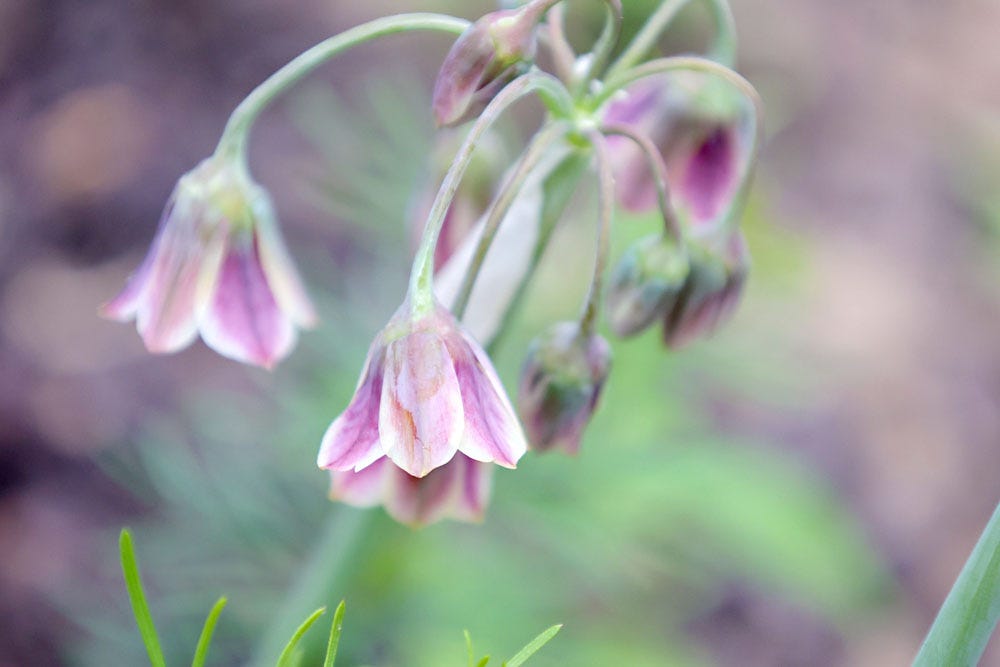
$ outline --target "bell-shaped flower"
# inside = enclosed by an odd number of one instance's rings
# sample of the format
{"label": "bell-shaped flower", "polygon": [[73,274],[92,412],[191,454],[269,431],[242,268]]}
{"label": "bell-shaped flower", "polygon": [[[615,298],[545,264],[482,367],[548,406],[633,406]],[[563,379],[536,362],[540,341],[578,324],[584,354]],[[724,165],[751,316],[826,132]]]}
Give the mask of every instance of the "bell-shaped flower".
{"label": "bell-shaped flower", "polygon": [[385,456],[360,471],[331,471],[330,498],[358,507],[371,507],[382,505],[390,516],[402,523],[413,526],[426,525],[445,518],[474,522],[482,521],[490,496],[493,470],[491,464],[479,462],[459,452],[449,462],[421,477],[415,477],[402,470]]}
{"label": "bell-shaped flower", "polygon": [[318,457],[319,468],[341,471],[361,471],[384,456],[412,477],[422,477],[449,462],[459,452],[474,460],[513,468],[526,449],[526,442],[506,393],[485,351],[457,323],[451,313],[435,302],[430,313],[416,315],[408,299],[372,343],[354,398],[345,411],[330,426],[324,435]]}
{"label": "bell-shaped flower", "polygon": [[[706,228],[737,220],[742,203],[738,197],[748,169],[753,142],[754,122],[752,112],[740,95],[728,83],[691,73],[677,73],[642,79],[626,89],[623,95],[610,104],[603,115],[607,125],[623,125],[650,138],[661,154],[666,165],[671,204],[688,229]],[[645,158],[634,144],[619,137],[611,137],[610,142],[616,167],[618,193],[623,206],[639,213],[657,207],[656,181]]]}
{"label": "bell-shaped flower", "polygon": [[174,352],[190,344],[200,333],[207,345],[226,357],[269,368],[288,354],[296,341],[298,328],[313,326],[316,316],[281,237],[268,193],[254,182],[241,165],[213,156],[180,179],[163,213],[160,225],[146,258],[117,297],[102,307],[102,315],[122,321],[134,320],[148,350],[155,353]]}
{"label": "bell-shaped flower", "polygon": [[749,269],[750,261],[745,239],[741,231],[725,233],[720,240],[706,239],[689,243],[690,263],[690,272],[681,291],[665,305],[663,336],[665,344],[671,348],[678,348],[695,340],[709,335],[733,315],[739,302]]}
{"label": "bell-shaped flower", "polygon": [[518,407],[533,449],[544,451],[558,447],[571,454],[578,452],[583,431],[595,409],[610,369],[611,353],[608,343],[597,334],[585,334],[576,322],[564,322],[556,325],[545,332],[532,343],[522,370],[518,401]]}
{"label": "bell-shaped flower", "polygon": [[458,38],[446,56],[438,73],[432,96],[432,108],[437,124],[442,127],[458,124],[480,113],[505,85],[524,72],[534,56],[536,48],[536,26],[544,9],[541,3],[534,2],[519,9],[495,11],[484,15],[469,26]]}
{"label": "bell-shaped flower", "polygon": [[668,236],[660,234],[639,241],[628,248],[612,274],[607,299],[607,311],[609,323],[616,336],[625,337],[637,334],[659,319],[679,295],[689,276],[690,268],[687,252]]}

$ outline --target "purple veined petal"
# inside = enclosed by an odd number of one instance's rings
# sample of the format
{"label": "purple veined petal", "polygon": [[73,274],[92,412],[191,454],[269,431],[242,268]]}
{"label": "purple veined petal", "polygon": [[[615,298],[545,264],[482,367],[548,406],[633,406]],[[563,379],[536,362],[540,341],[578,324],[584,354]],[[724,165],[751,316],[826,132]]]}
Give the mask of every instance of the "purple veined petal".
{"label": "purple veined petal", "polygon": [[460,466],[460,492],[457,496],[450,515],[457,519],[477,522],[482,520],[491,494],[493,469],[491,465],[479,462],[460,454],[455,459],[456,465]]}
{"label": "purple veined petal", "polygon": [[257,235],[257,244],[261,265],[276,301],[280,307],[291,319],[293,323],[302,328],[313,328],[318,320],[314,307],[303,284],[276,222],[273,206],[266,192],[258,188],[252,203],[257,222],[255,231]]}
{"label": "purple veined petal", "polygon": [[348,470],[344,471],[331,471],[331,477],[330,498],[361,508],[373,507],[383,502],[388,486],[393,480],[398,471],[392,463],[383,457],[359,471]]}
{"label": "purple veined petal", "polygon": [[209,306],[202,316],[199,324],[205,343],[221,355],[242,362],[252,363],[269,369],[289,353],[296,339],[296,331],[289,318],[278,306],[261,265],[255,235],[233,235],[223,259]]}
{"label": "purple veined petal", "polygon": [[207,222],[201,219],[203,211],[179,201],[164,224],[149,271],[149,277],[136,311],[137,327],[149,351],[156,353],[174,352],[190,344],[197,335],[199,317],[209,301],[224,255],[228,232],[225,222]]}
{"label": "purple veined petal", "polygon": [[734,132],[732,127],[720,126],[711,131],[693,146],[685,166],[679,183],[678,194],[685,202],[692,214],[695,224],[713,220],[728,204],[736,189],[739,177]]}
{"label": "purple veined petal", "polygon": [[379,417],[379,434],[384,453],[398,466],[415,477],[423,477],[432,470],[445,464],[455,455],[462,437],[464,419],[461,394],[453,363],[440,333],[432,331],[416,331],[388,343]]}
{"label": "purple veined petal", "polygon": [[512,469],[527,449],[526,439],[502,384],[486,354],[477,343],[463,331],[464,350],[454,350],[455,370],[458,378],[465,415],[465,433],[459,450],[472,459],[483,462],[493,462]]}
{"label": "purple veined petal", "polygon": [[352,470],[358,472],[371,466],[384,456],[379,441],[379,406],[382,394],[384,369],[383,365],[385,350],[380,338],[376,338],[370,349],[353,398],[346,410],[331,423],[323,437],[316,464],[321,468],[343,471]]}

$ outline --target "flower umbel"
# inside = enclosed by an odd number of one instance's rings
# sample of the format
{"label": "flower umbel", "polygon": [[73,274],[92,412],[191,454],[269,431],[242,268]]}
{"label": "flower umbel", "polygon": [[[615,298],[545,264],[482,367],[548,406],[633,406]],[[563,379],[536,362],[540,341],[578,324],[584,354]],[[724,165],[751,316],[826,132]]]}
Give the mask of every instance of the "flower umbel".
{"label": "flower umbel", "polygon": [[519,412],[524,422],[533,448],[543,451],[558,447],[574,455],[579,449],[582,433],[597,405],[602,388],[610,370],[611,353],[608,343],[597,334],[585,334],[577,322],[563,322],[552,327],[533,342],[523,367],[518,398]]}
{"label": "flower umbel", "polygon": [[209,347],[229,358],[269,368],[286,356],[294,345],[298,328],[314,325],[316,316],[283,242],[269,196],[238,163],[212,156],[179,180],[162,216],[159,229],[146,258],[117,297],[102,307],[103,315],[123,322],[134,318],[147,349],[155,353],[171,353],[189,345],[199,333]]}
{"label": "flower umbel", "polygon": [[356,393],[347,409],[330,425],[323,439],[318,457],[319,468],[360,472],[384,456],[409,475],[420,478],[451,461],[458,451],[473,460],[513,468],[526,449],[526,442],[511,405],[486,353],[460,326],[449,312],[435,302],[431,313],[415,314],[407,300],[372,344]]}

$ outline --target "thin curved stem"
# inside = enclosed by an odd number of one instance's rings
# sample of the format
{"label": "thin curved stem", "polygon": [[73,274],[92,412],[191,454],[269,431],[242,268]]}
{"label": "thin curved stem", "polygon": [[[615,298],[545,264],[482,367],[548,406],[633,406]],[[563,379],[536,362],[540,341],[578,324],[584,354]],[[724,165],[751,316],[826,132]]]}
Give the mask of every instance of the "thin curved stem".
{"label": "thin curved stem", "polygon": [[444,219],[472,157],[475,147],[483,135],[496,121],[508,107],[526,95],[537,91],[550,108],[558,111],[557,117],[569,117],[573,112],[573,102],[565,88],[555,77],[539,70],[532,70],[504,87],[490,103],[475,122],[466,137],[445,177],[432,205],[416,255],[410,279],[409,296],[414,313],[427,313],[433,308],[433,260],[434,252]]}
{"label": "thin curved stem", "polygon": [[740,176],[740,188],[732,199],[729,211],[737,210],[743,206],[748,195],[752,180],[753,171],[763,142],[764,133],[763,118],[763,105],[758,93],[751,83],[735,71],[710,59],[694,56],[677,56],[657,59],[643,64],[628,71],[619,77],[609,80],[607,86],[594,101],[598,107],[609,99],[614,93],[628,85],[646,77],[673,72],[684,71],[699,72],[722,79],[737,89],[750,105],[753,130],[751,142]]}
{"label": "thin curved stem", "polygon": [[547,25],[548,29],[546,34],[547,42],[553,58],[558,76],[569,86],[572,81],[574,64],[576,60],[576,55],[566,37],[564,20],[565,16],[563,4],[557,4],[548,11]]}
{"label": "thin curved stem", "polygon": [[613,125],[601,126],[601,132],[606,135],[614,135],[621,136],[630,140],[636,145],[644,156],[656,186],[658,203],[667,231],[680,248],[684,247],[684,239],[680,222],[671,204],[667,176],[667,169],[663,156],[648,136],[634,131],[625,125]]}
{"label": "thin curved stem", "polygon": [[567,131],[562,123],[552,123],[538,132],[527,147],[514,170],[487,212],[482,232],[452,309],[457,319],[461,320],[464,314],[472,291],[488,251],[502,222],[505,218],[528,176],[550,146]]}
{"label": "thin curved stem", "polygon": [[610,234],[614,209],[615,183],[606,139],[600,132],[594,131],[587,134],[594,149],[597,164],[599,211],[594,271],[589,294],[581,318],[580,328],[583,335],[588,336],[594,332],[603,289],[603,279],[610,251]]}
{"label": "thin curved stem", "polygon": [[228,120],[215,153],[245,158],[248,134],[251,126],[260,114],[274,99],[315,69],[335,56],[350,48],[385,35],[418,30],[439,31],[459,35],[468,27],[469,22],[455,17],[430,13],[411,13],[376,19],[350,29],[317,44],[301,54],[280,69],[255,88],[235,109]]}
{"label": "thin curved stem", "polygon": [[620,0],[605,0],[606,6],[606,18],[605,25],[592,51],[592,58],[586,70],[575,89],[578,96],[587,92],[590,82],[597,76],[602,74],[607,65],[614,48],[620,39],[623,19],[622,8]]}
{"label": "thin curved stem", "polygon": [[[665,0],[649,18],[641,30],[612,66],[607,78],[614,77],[643,59],[654,46],[661,35],[679,13],[691,0]],[[732,12],[726,0],[707,0],[715,25],[715,35],[707,53],[712,59],[726,65],[732,65],[735,59],[736,47],[736,30]]]}

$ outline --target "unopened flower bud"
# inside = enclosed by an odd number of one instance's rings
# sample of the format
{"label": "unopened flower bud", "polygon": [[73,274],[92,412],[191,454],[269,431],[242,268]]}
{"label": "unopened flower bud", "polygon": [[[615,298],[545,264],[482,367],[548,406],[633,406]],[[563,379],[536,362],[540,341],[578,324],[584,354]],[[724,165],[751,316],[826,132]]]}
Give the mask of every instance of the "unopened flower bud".
{"label": "unopened flower bud", "polygon": [[504,86],[523,72],[534,57],[536,46],[535,27],[542,14],[538,3],[532,3],[520,9],[496,11],[483,16],[466,29],[453,45],[446,57],[436,79],[432,101],[433,112],[438,126],[455,125],[478,114]]}
{"label": "unopened flower bud", "polygon": [[690,270],[687,253],[666,235],[656,235],[637,242],[627,250],[613,273],[607,298],[608,318],[612,329],[617,336],[625,337],[635,335],[645,329],[664,314],[676,300],[687,280]]}
{"label": "unopened flower bud", "polygon": [[697,339],[711,334],[733,314],[738,304],[749,269],[749,255],[743,234],[737,231],[731,233],[724,239],[720,248],[695,242],[689,244],[691,270],[683,290],[665,314],[663,335],[665,344],[671,348],[679,348]]}
{"label": "unopened flower bud", "polygon": [[522,370],[518,402],[519,411],[531,445],[537,450],[544,451],[558,447],[571,454],[578,451],[583,430],[595,410],[601,391],[610,369],[611,354],[609,344],[597,334],[584,335],[578,323],[564,322],[552,327],[533,342]]}

